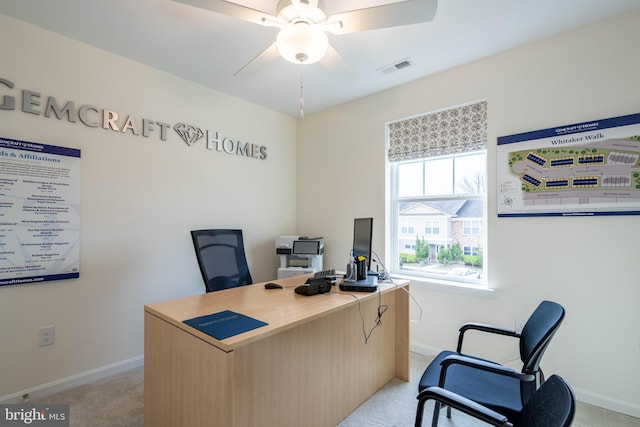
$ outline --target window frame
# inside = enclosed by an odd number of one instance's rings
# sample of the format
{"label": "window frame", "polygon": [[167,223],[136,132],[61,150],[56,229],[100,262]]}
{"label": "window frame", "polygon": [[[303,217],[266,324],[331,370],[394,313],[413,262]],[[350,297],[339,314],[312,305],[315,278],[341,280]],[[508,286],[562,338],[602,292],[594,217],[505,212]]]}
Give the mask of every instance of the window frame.
{"label": "window frame", "polygon": [[[424,161],[430,157],[423,159],[391,162],[386,158],[388,218],[386,234],[388,238],[386,248],[387,269],[393,277],[400,277],[435,285],[443,288],[456,287],[463,287],[471,289],[488,290],[487,271],[487,231],[488,223],[487,192],[476,194],[461,194],[442,196],[399,197],[399,171],[400,165],[418,161]],[[467,279],[463,277],[449,276],[441,274],[430,274],[413,270],[408,270],[400,268],[400,252],[399,243],[401,234],[400,229],[400,205],[405,202],[467,200],[483,200],[483,215],[480,232],[482,236],[481,245],[483,253],[483,270],[481,279]],[[488,160],[487,149],[485,149],[437,157],[452,157],[465,156],[484,153],[485,181],[488,173]],[[443,227],[440,223],[440,232],[442,233]],[[478,221],[476,218],[468,221]],[[444,225],[445,231],[448,225]],[[466,244],[459,242],[461,246]]]}

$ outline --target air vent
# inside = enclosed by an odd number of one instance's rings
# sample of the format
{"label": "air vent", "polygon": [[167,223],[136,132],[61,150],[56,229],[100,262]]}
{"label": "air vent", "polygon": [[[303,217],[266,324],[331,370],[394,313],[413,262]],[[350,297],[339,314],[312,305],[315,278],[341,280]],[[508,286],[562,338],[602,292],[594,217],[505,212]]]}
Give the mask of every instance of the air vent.
{"label": "air vent", "polygon": [[410,67],[413,63],[411,59],[407,58],[405,58],[393,64],[380,68],[379,71],[383,72],[383,73],[387,74],[404,69]]}

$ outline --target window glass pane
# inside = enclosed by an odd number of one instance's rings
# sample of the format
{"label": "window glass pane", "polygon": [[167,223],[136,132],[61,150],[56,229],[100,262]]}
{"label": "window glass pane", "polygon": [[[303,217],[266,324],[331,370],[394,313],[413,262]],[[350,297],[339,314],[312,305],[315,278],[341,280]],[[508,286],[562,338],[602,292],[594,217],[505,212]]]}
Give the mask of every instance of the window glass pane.
{"label": "window glass pane", "polygon": [[[396,243],[393,255],[396,260],[392,265],[392,271],[400,273],[458,282],[474,283],[481,285],[485,283],[484,259],[485,233],[485,200],[486,153],[462,154],[423,160],[419,162],[397,163],[390,170],[398,184],[405,182],[405,188],[395,187],[392,191],[397,212],[397,228],[392,238]],[[471,187],[461,192],[454,183],[460,181],[460,177],[471,183]],[[421,194],[415,182],[422,174],[424,164],[424,179],[420,178],[420,184],[424,183],[425,194]],[[412,201],[402,201],[397,194],[411,197]]]}
{"label": "window glass pane", "polygon": [[482,194],[486,193],[486,154],[478,154],[455,157],[455,194]]}
{"label": "window glass pane", "polygon": [[413,162],[409,163],[400,164],[398,170],[398,183],[399,187],[398,192],[399,197],[423,196],[423,162]]}
{"label": "window glass pane", "polygon": [[452,179],[453,175],[453,158],[440,158],[442,159],[430,160],[425,161],[425,195],[429,196],[444,195],[448,195],[453,194],[453,183]]}

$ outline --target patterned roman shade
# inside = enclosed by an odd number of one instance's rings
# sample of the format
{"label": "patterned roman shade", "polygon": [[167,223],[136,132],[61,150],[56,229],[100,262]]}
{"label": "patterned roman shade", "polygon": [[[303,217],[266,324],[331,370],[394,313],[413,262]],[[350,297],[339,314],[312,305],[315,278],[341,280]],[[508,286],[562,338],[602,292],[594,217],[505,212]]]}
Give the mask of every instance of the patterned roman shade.
{"label": "patterned roman shade", "polygon": [[389,124],[389,136],[390,140],[389,161],[402,161],[481,150],[485,149],[487,144],[487,112],[486,101],[471,104],[403,120]]}

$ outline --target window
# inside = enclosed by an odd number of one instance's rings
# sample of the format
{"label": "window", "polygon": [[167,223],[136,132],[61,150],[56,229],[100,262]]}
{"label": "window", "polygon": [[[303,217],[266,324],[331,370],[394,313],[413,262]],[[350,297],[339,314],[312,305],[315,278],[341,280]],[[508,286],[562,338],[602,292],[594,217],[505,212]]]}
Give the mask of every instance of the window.
{"label": "window", "polygon": [[401,234],[414,234],[415,232],[415,228],[414,223],[413,221],[409,221],[403,220],[401,223]]}
{"label": "window", "polygon": [[471,255],[476,256],[479,254],[478,247],[463,246],[463,254],[466,255]]}
{"label": "window", "polygon": [[440,232],[439,221],[430,221],[426,220],[425,223],[424,234],[427,235],[436,235],[440,234]]}
{"label": "window", "polygon": [[[387,199],[390,210],[389,233],[390,239],[387,268],[394,273],[453,281],[483,284],[485,276],[483,253],[486,243],[486,102],[480,102],[407,119],[388,124],[389,159],[387,164],[389,181]],[[470,269],[478,274],[462,275],[454,274],[462,268]]]}
{"label": "window", "polygon": [[481,221],[463,221],[464,233],[466,235],[477,235],[481,234]]}

